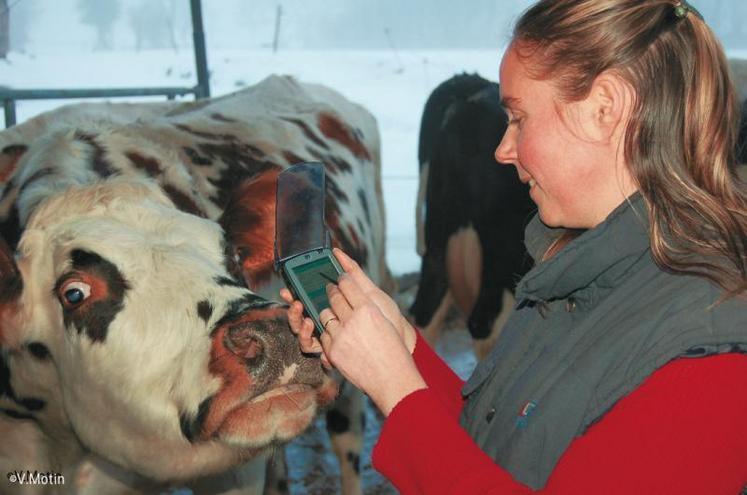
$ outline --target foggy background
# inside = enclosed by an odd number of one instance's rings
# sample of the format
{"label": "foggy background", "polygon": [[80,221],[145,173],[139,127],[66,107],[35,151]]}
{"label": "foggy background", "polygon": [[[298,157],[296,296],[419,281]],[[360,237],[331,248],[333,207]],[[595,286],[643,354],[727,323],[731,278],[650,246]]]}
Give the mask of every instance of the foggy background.
{"label": "foggy background", "polygon": [[[497,48],[505,43],[512,22],[521,11],[531,4],[530,0],[330,0],[203,0],[202,5],[208,48],[213,49],[247,49],[272,47],[279,7],[281,11],[278,49],[440,49]],[[191,49],[192,39],[188,0],[2,0],[0,10],[10,7],[10,50],[30,54],[49,51],[70,50]],[[694,4],[728,48],[747,48],[747,0],[696,0]]]}
{"label": "foggy background", "polygon": [[[427,97],[437,85],[459,72],[474,72],[497,81],[499,63],[514,21],[533,0],[202,0],[202,6],[211,93],[215,97],[257,83],[269,74],[289,74],[303,81],[325,84],[373,112],[381,133],[384,200],[387,212],[387,261],[395,275],[420,270],[420,261],[415,248],[415,205],[418,182],[417,144],[421,114]],[[0,85],[19,89],[193,86],[197,83],[192,43],[189,0],[0,0]],[[747,0],[693,0],[732,57],[747,58]],[[72,100],[17,101],[16,108],[18,123]],[[4,24],[3,12],[9,13],[9,26]]]}
{"label": "foggy background", "polygon": [[[281,11],[278,45],[279,49],[437,49],[496,48],[505,44],[512,22],[521,11],[531,4],[530,0],[329,0],[203,0],[203,12],[208,48],[213,49],[251,49],[272,47],[279,6]],[[29,54],[59,50],[192,49],[188,0],[1,0],[0,4],[11,8],[10,50]],[[695,0],[693,3],[728,48],[747,48],[747,0]]]}

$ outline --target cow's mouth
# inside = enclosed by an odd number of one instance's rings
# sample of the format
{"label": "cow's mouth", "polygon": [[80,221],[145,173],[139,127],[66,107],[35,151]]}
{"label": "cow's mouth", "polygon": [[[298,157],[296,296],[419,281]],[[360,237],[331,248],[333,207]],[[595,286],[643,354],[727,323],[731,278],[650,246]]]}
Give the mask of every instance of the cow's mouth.
{"label": "cow's mouth", "polygon": [[[247,404],[256,404],[271,400],[277,397],[283,397],[293,402],[295,401],[294,395],[301,394],[305,395],[313,389],[312,386],[304,384],[292,384],[290,385],[284,385],[273,388],[251,399]],[[300,402],[299,405],[298,403],[299,409],[302,409]]]}
{"label": "cow's mouth", "polygon": [[206,435],[235,447],[246,448],[260,448],[279,441],[286,441],[299,434],[311,424],[319,409],[333,400],[337,391],[337,385],[331,379],[319,388],[305,384],[289,384],[277,386],[232,408],[212,432],[204,431]]}

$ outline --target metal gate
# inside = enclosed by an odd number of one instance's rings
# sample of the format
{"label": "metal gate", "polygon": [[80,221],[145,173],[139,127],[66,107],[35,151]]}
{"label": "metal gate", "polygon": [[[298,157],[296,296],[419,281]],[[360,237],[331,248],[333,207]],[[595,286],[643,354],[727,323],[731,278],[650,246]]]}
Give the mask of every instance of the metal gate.
{"label": "metal gate", "polygon": [[3,103],[5,123],[6,128],[16,124],[16,114],[15,101],[22,100],[62,99],[81,98],[94,98],[148,96],[165,96],[171,101],[177,96],[193,94],[196,99],[206,98],[210,96],[209,78],[202,17],[201,0],[190,0],[191,17],[193,30],[193,41],[197,80],[197,84],[192,87],[149,87],[115,88],[59,89],[15,89],[0,87],[0,99]]}

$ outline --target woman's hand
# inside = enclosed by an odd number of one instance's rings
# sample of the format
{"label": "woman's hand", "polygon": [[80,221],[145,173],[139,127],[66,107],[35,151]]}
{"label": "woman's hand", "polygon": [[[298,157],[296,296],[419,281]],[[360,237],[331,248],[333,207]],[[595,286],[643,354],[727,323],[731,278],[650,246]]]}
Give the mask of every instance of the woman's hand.
{"label": "woman's hand", "polygon": [[321,354],[321,360],[325,367],[331,368],[332,366],[324,353],[320,342],[314,335],[314,324],[311,319],[303,315],[304,309],[301,302],[294,299],[292,293],[286,288],[280,289],[280,296],[290,305],[288,311],[288,319],[290,328],[297,336],[302,352],[312,354]]}
{"label": "woman's hand", "polygon": [[[402,314],[395,301],[375,285],[355,261],[339,249],[334,248],[333,252],[345,272],[338,281],[338,285],[344,290],[351,284],[358,285],[365,298],[378,307],[382,313],[396,329],[411,355],[414,350],[416,339],[416,331]],[[303,352],[310,353],[323,353],[321,344],[314,334],[314,325],[311,319],[303,316],[303,306],[301,302],[294,299],[290,291],[283,287],[280,291],[280,295],[290,306],[288,313],[290,327],[298,337],[300,346]],[[321,356],[326,367],[331,366],[325,356]]]}
{"label": "woman's hand", "polygon": [[416,337],[415,330],[400,312],[397,304],[370,280],[356,262],[336,248],[333,252],[346,273],[342,274],[336,286],[331,284],[327,287],[331,308],[322,311],[320,318],[326,329],[318,340],[314,335],[314,323],[303,315],[303,305],[286,289],[282,289],[280,295],[290,306],[288,313],[290,328],[297,334],[302,351],[309,353],[320,353],[323,364],[328,368],[334,365],[351,382],[370,396],[386,416],[406,394],[426,386],[411,357],[415,344]]}
{"label": "woman's hand", "polygon": [[333,252],[345,272],[338,281],[338,285],[344,294],[349,284],[357,284],[364,297],[377,306],[381,312],[393,325],[404,342],[411,355],[416,343],[416,331],[403,315],[395,301],[373,283],[357,263],[340,249],[334,248]]}
{"label": "woman's hand", "polygon": [[426,386],[398,330],[356,282],[352,281],[338,286],[330,284],[327,288],[331,307],[322,311],[319,317],[326,329],[319,338],[325,356],[347,379],[371,398],[386,417],[396,404],[407,395]]}

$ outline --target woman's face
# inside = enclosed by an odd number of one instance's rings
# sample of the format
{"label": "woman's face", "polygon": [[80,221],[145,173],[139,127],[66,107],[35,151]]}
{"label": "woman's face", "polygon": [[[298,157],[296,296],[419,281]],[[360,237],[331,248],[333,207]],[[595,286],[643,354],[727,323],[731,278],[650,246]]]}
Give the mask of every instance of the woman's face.
{"label": "woman's face", "polygon": [[548,227],[591,228],[604,220],[608,214],[630,194],[627,167],[621,167],[619,158],[622,145],[620,136],[607,136],[597,120],[599,98],[590,97],[578,102],[564,103],[550,80],[534,80],[526,73],[524,60],[518,57],[513,47],[509,47],[502,62],[500,72],[500,86],[502,102],[509,116],[509,126],[495,153],[496,161],[516,165],[520,179],[530,185],[530,196],[537,205],[541,219]]}

